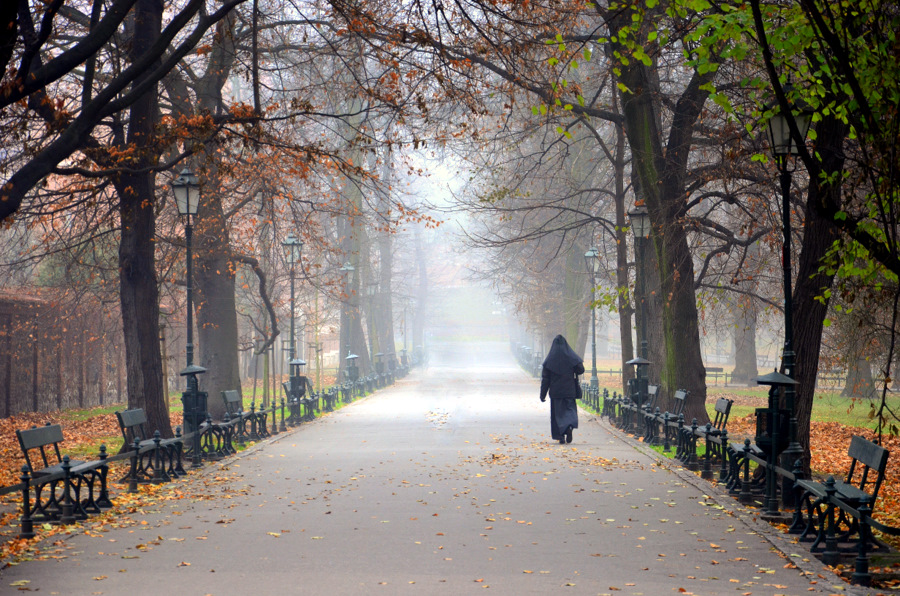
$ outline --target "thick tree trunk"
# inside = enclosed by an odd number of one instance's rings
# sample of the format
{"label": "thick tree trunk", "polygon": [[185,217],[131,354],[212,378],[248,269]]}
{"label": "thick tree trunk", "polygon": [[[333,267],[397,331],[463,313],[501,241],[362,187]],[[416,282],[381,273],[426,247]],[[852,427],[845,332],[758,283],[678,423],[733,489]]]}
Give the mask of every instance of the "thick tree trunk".
{"label": "thick tree trunk", "polygon": [[[810,452],[810,426],[823,329],[823,323],[827,313],[829,299],[822,292],[832,286],[834,276],[821,268],[821,261],[837,236],[836,226],[827,216],[823,205],[837,203],[841,192],[840,184],[821,187],[817,180],[811,180],[806,206],[802,244],[793,295],[794,349],[796,355],[795,378],[799,383],[796,389],[795,408],[798,424],[798,439],[804,451],[804,460],[808,471]],[[841,171],[844,162],[842,146],[848,127],[829,118],[825,118],[817,126],[817,151],[822,157],[822,170],[826,175]]]}
{"label": "thick tree trunk", "polygon": [[[378,235],[379,268],[378,275],[379,292],[376,297],[378,302],[376,332],[378,346],[377,350],[384,353],[385,371],[388,367],[388,363],[399,366],[399,357],[396,353],[396,346],[393,317],[393,233],[389,230],[379,230]],[[393,152],[388,148],[385,163],[383,182],[387,194],[393,187]],[[390,197],[385,194],[380,197],[380,209],[385,213],[389,213]]]}
{"label": "thick tree trunk", "polygon": [[845,397],[857,397],[867,399],[871,399],[876,397],[875,387],[870,362],[863,357],[854,357],[848,364],[848,373],[845,385],[841,395]]}
{"label": "thick tree trunk", "polygon": [[705,369],[701,354],[692,257],[682,222],[685,199],[684,183],[693,126],[709,93],[701,89],[707,78],[696,75],[678,100],[669,133],[668,147],[664,153],[657,115],[658,88],[653,84],[655,73],[638,61],[632,61],[631,66],[622,68],[620,80],[631,91],[622,93],[626,132],[632,152],[632,168],[636,168],[642,195],[646,202],[652,225],[651,242],[656,255],[662,304],[661,320],[665,352],[659,373],[663,394],[670,397],[678,388],[690,391],[684,410],[685,417],[703,423],[709,420],[705,407],[706,394]]}
{"label": "thick tree trunk", "polygon": [[[119,248],[120,298],[123,324],[127,378],[128,408],[143,408],[147,416],[149,433],[158,429],[165,438],[173,435],[163,388],[162,367],[159,339],[159,318],[158,289],[155,262],[155,217],[154,208],[156,200],[155,174],[151,172],[121,175],[115,182],[120,202],[121,236]],[[158,117],[158,99],[155,87],[134,104],[130,112],[128,143],[139,151],[148,145]],[[163,6],[160,0],[138,0],[135,9],[135,33],[132,45],[133,56],[139,56],[153,44],[160,32]],[[138,167],[156,159],[152,155],[145,158],[138,157]]]}
{"label": "thick tree trunk", "polygon": [[755,385],[755,379],[759,376],[757,365],[757,355],[755,342],[756,338],[757,314],[750,300],[742,300],[733,307],[734,322],[733,335],[735,351],[735,367],[733,371],[731,382],[735,384]]}
{"label": "thick tree trunk", "polygon": [[422,240],[421,231],[417,225],[414,229],[414,241],[415,259],[417,271],[417,286],[415,292],[415,300],[413,313],[412,346],[413,354],[423,358],[425,347],[425,324],[429,298],[429,288],[427,255]]}
{"label": "thick tree trunk", "polygon": [[[217,142],[205,145],[206,160],[204,187],[194,234],[194,279],[197,347],[199,351],[199,364],[208,370],[199,378],[201,389],[208,393],[208,411],[214,419],[221,420],[225,413],[225,406],[220,394],[225,390],[242,390],[239,364],[237,312],[235,296],[235,273],[238,265],[232,260],[230,238],[220,188],[218,160],[223,155]],[[235,14],[232,14],[218,23],[208,66],[202,78],[193,84],[199,112],[220,113],[224,110],[222,91],[235,60],[234,33]],[[178,102],[178,109],[185,114],[193,113],[194,105],[186,93],[187,86],[171,85],[170,93]]]}
{"label": "thick tree trunk", "polygon": [[[615,210],[616,258],[616,288],[629,288],[628,247],[625,215],[626,211],[625,200],[625,144],[626,138],[623,124],[617,124],[616,129],[616,157],[614,165],[616,190]],[[624,364],[634,358],[634,346],[632,336],[632,318],[634,310],[624,293],[620,291],[617,297],[617,310],[620,326],[621,363],[622,375],[622,393],[626,392],[629,381],[635,377],[633,367]],[[633,185],[636,178],[632,170],[632,177]],[[616,98],[612,98],[616,106],[618,106]]]}
{"label": "thick tree trunk", "polygon": [[225,413],[221,392],[225,390],[241,390],[240,368],[238,358],[238,332],[235,296],[235,275],[236,266],[229,257],[230,240],[221,201],[218,196],[210,196],[203,204],[198,215],[194,238],[196,249],[194,274],[195,306],[200,365],[207,369],[207,373],[199,377],[202,390],[208,392],[208,411],[214,419],[221,420]]}

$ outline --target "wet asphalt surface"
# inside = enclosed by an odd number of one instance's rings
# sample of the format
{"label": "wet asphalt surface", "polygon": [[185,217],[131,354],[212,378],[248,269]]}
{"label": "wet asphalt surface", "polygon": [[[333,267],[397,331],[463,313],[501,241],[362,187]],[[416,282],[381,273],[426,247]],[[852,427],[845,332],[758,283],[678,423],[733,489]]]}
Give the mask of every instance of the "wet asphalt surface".
{"label": "wet asphalt surface", "polygon": [[465,345],[449,343],[432,346],[430,363],[394,385],[316,421],[281,434],[167,486],[156,499],[141,504],[121,526],[76,528],[41,560],[24,562],[0,572],[0,593],[14,593],[17,588],[47,594],[210,594],[218,596],[252,594],[549,594],[782,594],[837,593],[837,581],[812,561],[803,570],[784,567],[809,556],[805,546],[774,548],[762,524],[748,522],[735,503],[689,475],[659,466],[651,455],[583,410],[573,444],[560,445],[549,438],[549,406],[538,401],[538,382],[518,369],[504,342]]}

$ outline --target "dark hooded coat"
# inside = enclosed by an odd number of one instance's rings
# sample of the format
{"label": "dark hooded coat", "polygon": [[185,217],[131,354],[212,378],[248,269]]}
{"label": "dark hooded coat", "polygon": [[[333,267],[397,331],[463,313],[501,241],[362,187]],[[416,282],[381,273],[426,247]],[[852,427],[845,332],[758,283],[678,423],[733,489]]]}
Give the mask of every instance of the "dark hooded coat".
{"label": "dark hooded coat", "polygon": [[585,371],[582,358],[575,353],[562,335],[558,335],[553,341],[547,356],[543,363],[540,396],[542,402],[549,393],[551,400],[551,435],[554,440],[563,440],[568,430],[578,428],[578,420],[576,400],[577,375],[581,374]]}
{"label": "dark hooded coat", "polygon": [[582,358],[575,353],[562,335],[557,335],[554,339],[548,354],[543,363],[540,396],[542,400],[549,394],[550,399],[575,399],[577,382],[574,376],[585,373]]}

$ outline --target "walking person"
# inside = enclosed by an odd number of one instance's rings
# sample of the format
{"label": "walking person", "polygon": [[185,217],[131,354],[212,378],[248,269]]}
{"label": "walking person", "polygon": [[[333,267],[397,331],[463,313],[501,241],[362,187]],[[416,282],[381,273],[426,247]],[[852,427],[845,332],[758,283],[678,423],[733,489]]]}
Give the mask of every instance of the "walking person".
{"label": "walking person", "polygon": [[573,430],[578,427],[578,418],[576,400],[580,395],[580,387],[576,376],[585,373],[582,358],[575,353],[562,335],[557,335],[554,339],[548,354],[543,363],[540,393],[540,398],[543,403],[549,394],[551,406],[551,437],[562,444],[571,443],[573,438]]}

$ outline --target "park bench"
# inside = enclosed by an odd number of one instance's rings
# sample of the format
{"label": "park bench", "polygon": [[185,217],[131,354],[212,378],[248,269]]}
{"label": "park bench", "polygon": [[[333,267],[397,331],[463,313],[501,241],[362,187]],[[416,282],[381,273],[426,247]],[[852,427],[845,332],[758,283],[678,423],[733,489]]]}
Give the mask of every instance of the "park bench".
{"label": "park bench", "polygon": [[707,377],[713,377],[715,386],[717,385],[719,377],[723,377],[726,386],[727,384],[728,375],[724,371],[724,367],[706,367],[705,369]]}
{"label": "park bench", "polygon": [[714,419],[705,425],[699,427],[693,432],[694,436],[691,438],[692,448],[696,451],[696,439],[706,439],[706,452],[704,456],[701,477],[705,479],[712,479],[712,460],[717,457],[721,463],[720,479],[724,479],[727,475],[727,458],[725,452],[725,448],[727,444],[727,424],[733,402],[733,400],[725,398],[718,398],[714,407]]}
{"label": "park bench", "polygon": [[674,437],[676,445],[676,457],[679,457],[682,449],[682,443],[681,438],[684,420],[683,413],[687,396],[690,392],[686,390],[681,389],[674,391],[673,398],[673,408],[672,412],[666,412],[660,415],[660,420],[663,430],[663,450],[669,453]]}
{"label": "park bench", "polygon": [[[108,465],[105,445],[101,446],[99,459],[94,461],[73,460],[67,455],[62,455],[59,445],[64,439],[61,425],[48,425],[15,432],[26,462],[23,472],[25,487],[23,494],[23,528],[33,522],[68,524],[80,519],[86,519],[90,513],[100,513],[102,509],[112,507],[107,490]],[[29,487],[34,490],[34,506],[30,504]],[[39,453],[39,459],[33,461],[32,456]],[[84,489],[88,490],[86,496],[82,496]]]}
{"label": "park bench", "polygon": [[[255,403],[251,403],[250,411],[243,410],[243,399],[241,393],[236,390],[223,390],[221,394],[225,406],[227,420],[223,423],[233,428],[231,439],[236,439],[239,444],[244,444],[247,439],[255,441],[269,435],[267,428],[267,411],[263,410],[256,412]],[[249,433],[246,426],[249,420],[250,426]]]}
{"label": "park bench", "polygon": [[[308,378],[304,376],[301,381],[302,385],[297,387],[298,393],[296,396],[291,390],[291,384],[286,381],[281,385],[284,387],[284,394],[288,396],[288,403],[291,413],[289,420],[290,426],[296,426],[305,421],[315,420],[317,407],[319,403],[319,397],[313,390],[312,382]],[[302,406],[303,414],[299,414]]]}
{"label": "park bench", "polygon": [[608,389],[604,388],[603,391],[603,400],[601,416],[605,416],[612,422],[616,416],[616,407],[618,399],[617,393],[615,391],[611,396]]}
{"label": "park bench", "polygon": [[659,396],[659,386],[655,385],[648,385],[647,392],[647,400],[642,404],[640,412],[636,414],[642,423],[643,437],[644,441],[650,443],[655,443],[654,436],[658,434],[654,430],[655,415],[658,409],[656,404]]}
{"label": "park bench", "polygon": [[126,447],[136,449],[136,456],[133,460],[132,468],[122,482],[133,480],[138,483],[160,483],[169,481],[174,477],[187,475],[182,465],[183,445],[181,436],[167,439],[160,439],[156,430],[154,437],[150,437],[145,428],[148,421],[145,411],[140,408],[115,412]]}
{"label": "park bench", "polygon": [[[823,552],[823,561],[827,564],[836,564],[839,551],[837,544],[839,539],[847,540],[859,531],[859,520],[848,508],[856,510],[866,501],[870,510],[874,509],[885,474],[889,454],[888,450],[859,436],[853,435],[847,452],[851,462],[845,481],[835,481],[832,476],[825,482],[802,479],[796,480],[795,487],[800,495],[794,521],[795,528],[802,525],[802,512],[805,506],[807,513],[806,526],[801,533],[800,540],[809,540],[810,535],[816,534],[810,549],[813,552]],[[845,504],[847,508],[837,506],[835,499]]]}

